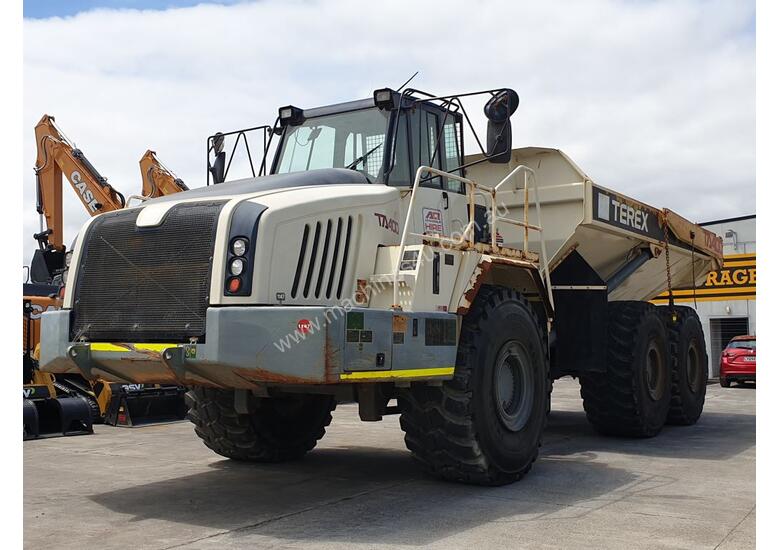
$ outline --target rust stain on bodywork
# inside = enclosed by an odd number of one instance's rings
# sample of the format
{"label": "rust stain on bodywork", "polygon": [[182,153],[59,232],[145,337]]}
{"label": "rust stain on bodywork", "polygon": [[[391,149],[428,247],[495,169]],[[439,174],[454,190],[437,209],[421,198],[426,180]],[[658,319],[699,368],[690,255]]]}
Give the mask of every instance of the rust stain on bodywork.
{"label": "rust stain on bodywork", "polygon": [[466,315],[470,309],[471,305],[478,295],[479,290],[492,267],[492,260],[489,258],[485,258],[478,263],[469,281],[469,285],[460,301],[457,310],[457,314],[462,315]]}
{"label": "rust stain on bodywork", "polygon": [[258,368],[246,369],[238,369],[231,369],[234,374],[252,382],[261,383],[296,384],[317,384],[322,382],[321,380],[282,374]]}
{"label": "rust stain on bodywork", "polygon": [[477,265],[469,281],[469,285],[459,303],[457,310],[457,314],[462,315],[466,315],[477,296],[481,287],[489,277],[491,273],[496,265],[504,265],[519,268],[529,273],[537,292],[543,301],[545,309],[549,316],[552,312],[552,308],[545,291],[544,283],[541,278],[538,264],[530,261],[524,260],[500,257],[484,257]]}
{"label": "rust stain on bodywork", "polygon": [[338,359],[339,349],[334,349],[331,343],[330,327],[326,327],[324,357],[324,382],[331,383],[338,381],[339,378],[340,366]]}

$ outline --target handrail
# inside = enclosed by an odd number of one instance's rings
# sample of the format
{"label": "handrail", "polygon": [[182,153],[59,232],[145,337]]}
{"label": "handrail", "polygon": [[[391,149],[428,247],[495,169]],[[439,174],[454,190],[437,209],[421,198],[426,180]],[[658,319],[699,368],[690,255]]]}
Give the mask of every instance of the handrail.
{"label": "handrail", "polygon": [[[532,169],[524,165],[518,165],[494,187],[486,187],[467,178],[426,166],[420,166],[416,173],[399,246],[399,251],[393,271],[393,309],[400,309],[399,298],[399,278],[400,268],[409,235],[457,246],[467,243],[472,247],[476,244],[474,239],[475,221],[475,198],[477,190],[487,193],[491,199],[491,251],[497,254],[501,252],[497,242],[497,223],[500,221],[524,228],[523,251],[528,251],[528,230],[539,231],[543,270],[543,277],[546,283],[550,304],[553,304],[552,288],[548,266],[546,248],[542,229],[541,212],[536,184],[535,173]],[[464,183],[467,187],[469,205],[469,221],[462,235],[457,239],[440,235],[429,235],[410,233],[410,223],[417,193],[423,174],[432,174]],[[523,171],[524,175],[523,189],[524,195],[524,221],[498,216],[496,196],[497,191],[519,171]],[[534,193],[535,204],[537,213],[538,225],[528,224],[529,182],[529,174]]]}

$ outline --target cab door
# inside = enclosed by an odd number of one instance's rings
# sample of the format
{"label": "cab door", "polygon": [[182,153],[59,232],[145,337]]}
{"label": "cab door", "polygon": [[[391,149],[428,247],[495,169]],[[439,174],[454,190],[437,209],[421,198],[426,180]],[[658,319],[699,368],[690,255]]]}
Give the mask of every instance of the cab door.
{"label": "cab door", "polygon": [[[443,111],[422,106],[409,114],[409,134],[412,171],[413,177],[420,166],[430,166],[444,172],[459,167],[462,156],[455,121],[452,115],[446,117]],[[437,175],[426,175],[421,182],[416,200],[414,216],[415,231],[419,233],[436,234],[459,237],[468,222],[465,194],[461,182]]]}

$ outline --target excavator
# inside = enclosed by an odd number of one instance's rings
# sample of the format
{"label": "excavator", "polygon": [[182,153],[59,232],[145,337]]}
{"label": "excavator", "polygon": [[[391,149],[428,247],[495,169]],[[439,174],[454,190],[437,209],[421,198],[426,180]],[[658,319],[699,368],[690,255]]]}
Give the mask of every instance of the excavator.
{"label": "excavator", "polygon": [[64,175],[90,215],[121,209],[133,198],[144,200],[187,190],[187,186],[158,160],[154,151],[148,150],[141,159],[142,195],[127,198],[107,181],[56,125],[54,117],[45,114],[35,128],[37,155],[35,169],[37,194],[36,207],[41,220],[40,232],[33,236],[39,244],[29,267],[28,280],[23,286],[23,413],[24,440],[53,434],[72,435],[93,433],[92,423],[101,421],[111,425],[131,426],[153,422],[183,419],[186,413],[182,387],[171,385],[127,384],[100,380],[90,381],[77,374],[54,375],[39,371],[37,363],[37,350],[41,339],[40,316],[44,311],[61,308],[71,254],[63,242],[63,190],[62,180]]}
{"label": "excavator", "polygon": [[161,163],[157,157],[155,152],[148,149],[139,161],[142,178],[142,187],[143,199],[150,199],[175,193],[188,190],[188,188],[181,179]]}

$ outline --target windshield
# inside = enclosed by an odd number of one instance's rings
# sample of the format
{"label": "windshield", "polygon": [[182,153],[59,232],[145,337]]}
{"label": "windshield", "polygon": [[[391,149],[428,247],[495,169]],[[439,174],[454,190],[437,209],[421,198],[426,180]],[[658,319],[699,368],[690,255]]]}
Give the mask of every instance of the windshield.
{"label": "windshield", "polygon": [[365,174],[373,184],[381,175],[389,113],[373,108],[308,118],[299,126],[286,128],[281,148],[281,152],[275,172],[286,173],[326,168],[348,168],[357,170]]}
{"label": "windshield", "polygon": [[727,348],[732,349],[743,349],[756,350],[756,340],[736,340],[731,342],[727,346]]}

